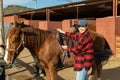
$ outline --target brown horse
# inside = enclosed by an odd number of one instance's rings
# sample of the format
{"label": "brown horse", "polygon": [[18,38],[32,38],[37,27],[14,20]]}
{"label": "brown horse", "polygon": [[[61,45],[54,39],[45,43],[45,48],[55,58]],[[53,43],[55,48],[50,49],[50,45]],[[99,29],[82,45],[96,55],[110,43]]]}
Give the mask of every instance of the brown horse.
{"label": "brown horse", "polygon": [[21,26],[17,26],[19,27],[11,27],[9,31],[8,32],[6,37],[7,41],[6,49],[4,59],[5,60],[7,64],[12,64],[15,59],[23,49],[25,46],[31,53],[32,54],[33,54],[38,57],[37,58],[39,62],[43,67],[45,69],[46,75],[46,80],[57,80],[57,67],[61,65],[58,64],[61,64],[63,54],[60,46],[58,42],[56,33],[51,31],[47,31],[33,28],[31,27],[21,28]]}
{"label": "brown horse", "polygon": [[[103,35],[97,33],[93,31],[89,31],[92,37],[93,41],[93,46],[95,53],[94,54],[94,58],[95,58],[93,63],[92,70],[89,74],[89,80],[94,80],[94,76],[97,70],[97,80],[101,80],[101,74],[103,63],[107,63],[107,62],[110,57],[111,55],[112,57],[112,52],[109,45]],[[60,34],[61,41],[62,43],[61,44],[65,45],[66,44],[71,47],[72,47],[76,44],[75,43],[72,39],[66,37],[62,34],[60,32],[59,36]],[[67,66],[70,65],[68,66],[72,65],[70,66],[74,65],[72,64],[73,62],[73,58],[71,57],[69,58],[67,58],[65,63],[63,64]],[[75,32],[78,30],[74,27],[71,27],[70,32],[76,33]],[[72,56],[73,56],[73,54],[69,55]]]}

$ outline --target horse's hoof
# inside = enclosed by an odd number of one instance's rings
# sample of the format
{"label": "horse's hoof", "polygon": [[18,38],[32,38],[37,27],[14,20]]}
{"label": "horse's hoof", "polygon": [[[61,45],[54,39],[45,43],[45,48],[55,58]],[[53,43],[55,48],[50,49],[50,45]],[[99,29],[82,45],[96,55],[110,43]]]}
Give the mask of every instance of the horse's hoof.
{"label": "horse's hoof", "polygon": [[33,74],[34,77],[37,77],[39,75],[37,74]]}
{"label": "horse's hoof", "polygon": [[101,78],[97,78],[97,80],[103,80]]}
{"label": "horse's hoof", "polygon": [[38,77],[36,76],[40,75],[36,72],[34,72],[33,75],[34,77]]}
{"label": "horse's hoof", "polygon": [[45,77],[46,75],[42,73],[40,73],[40,77]]}

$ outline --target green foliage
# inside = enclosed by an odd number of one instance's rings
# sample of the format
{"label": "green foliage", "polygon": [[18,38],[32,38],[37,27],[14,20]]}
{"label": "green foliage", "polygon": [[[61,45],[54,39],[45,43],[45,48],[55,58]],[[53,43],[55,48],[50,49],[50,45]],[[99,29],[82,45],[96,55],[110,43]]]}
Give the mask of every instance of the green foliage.
{"label": "green foliage", "polygon": [[3,9],[4,16],[5,15],[16,13],[27,11],[33,10],[31,9],[33,8],[22,7],[24,6],[13,5],[9,5],[9,6]]}

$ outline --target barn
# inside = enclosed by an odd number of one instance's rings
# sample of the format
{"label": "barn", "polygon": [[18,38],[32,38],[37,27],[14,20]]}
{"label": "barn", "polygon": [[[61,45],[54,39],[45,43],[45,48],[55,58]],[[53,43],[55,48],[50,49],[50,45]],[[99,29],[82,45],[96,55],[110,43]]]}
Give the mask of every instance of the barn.
{"label": "barn", "polygon": [[13,22],[13,23],[17,21],[18,22],[23,22],[27,24],[31,25],[36,28],[47,30],[53,30],[57,28],[60,28],[64,30],[64,31],[68,31],[69,28],[73,25],[77,23],[78,19],[87,19],[89,25],[90,27],[88,28],[95,31],[98,33],[102,34],[107,40],[112,50],[115,55],[115,57],[120,57],[120,25],[120,16],[119,18],[120,13],[119,8],[120,10],[120,1],[118,0],[101,0],[91,1],[91,0],[89,1],[76,2],[72,3],[66,4],[54,6],[37,9],[21,12],[18,13],[6,14],[4,16],[5,31],[7,31],[10,26],[10,23]]}

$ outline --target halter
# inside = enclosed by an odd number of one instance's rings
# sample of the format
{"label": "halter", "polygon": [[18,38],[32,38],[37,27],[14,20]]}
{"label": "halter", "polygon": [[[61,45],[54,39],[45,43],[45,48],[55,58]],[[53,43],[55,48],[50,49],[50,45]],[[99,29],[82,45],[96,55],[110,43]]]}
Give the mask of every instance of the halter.
{"label": "halter", "polygon": [[20,48],[23,44],[23,47],[25,43],[24,40],[24,32],[22,32],[22,37],[21,41],[19,45],[16,49],[10,49],[12,48],[8,49],[10,48],[6,48],[6,50],[11,51],[12,51],[18,54],[19,47]]}

